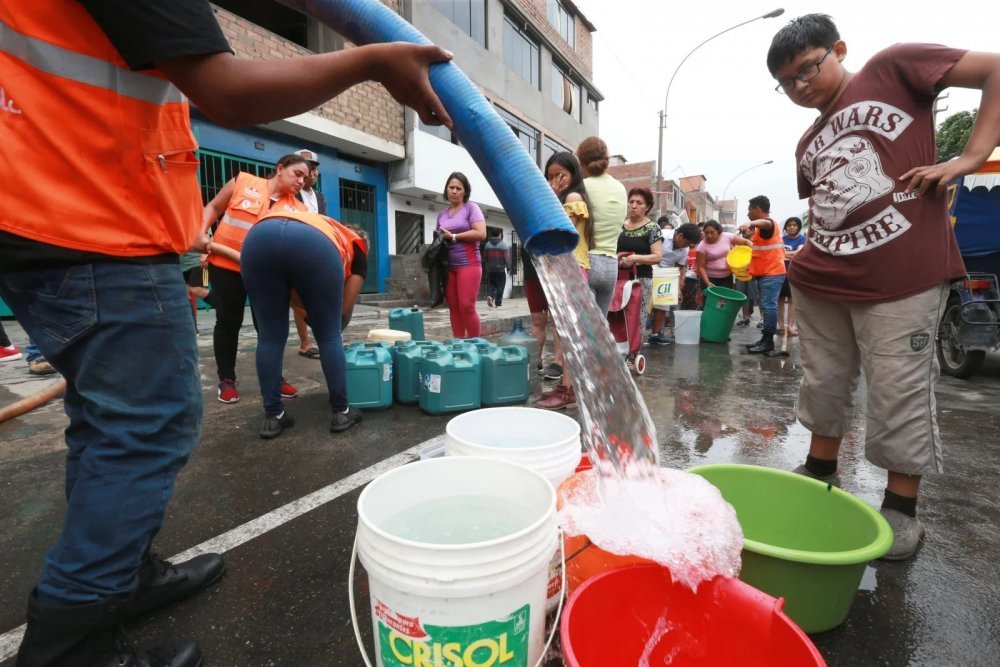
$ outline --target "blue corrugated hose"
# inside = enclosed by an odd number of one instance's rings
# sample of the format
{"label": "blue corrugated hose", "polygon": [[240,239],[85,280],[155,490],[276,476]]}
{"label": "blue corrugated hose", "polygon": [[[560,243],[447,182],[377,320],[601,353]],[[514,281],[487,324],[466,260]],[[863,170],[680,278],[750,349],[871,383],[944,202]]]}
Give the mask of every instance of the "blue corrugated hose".
{"label": "blue corrugated hose", "polygon": [[[561,254],[574,250],[578,241],[578,234],[536,165],[509,128],[475,86],[453,62],[430,66],[430,82],[454,121],[454,131],[487,179],[522,240],[534,254]],[[378,0],[278,0],[282,3],[327,25],[354,43],[359,45],[399,41],[423,44],[431,43],[424,35]]]}

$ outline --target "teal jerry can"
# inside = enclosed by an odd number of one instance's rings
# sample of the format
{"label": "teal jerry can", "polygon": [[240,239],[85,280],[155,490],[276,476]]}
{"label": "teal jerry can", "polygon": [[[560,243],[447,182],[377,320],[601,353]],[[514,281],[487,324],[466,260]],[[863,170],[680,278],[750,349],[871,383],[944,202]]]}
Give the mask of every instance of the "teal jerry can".
{"label": "teal jerry can", "polygon": [[349,345],[345,352],[348,401],[350,405],[357,408],[370,409],[388,408],[392,405],[393,369],[391,357],[388,348],[380,343],[364,343]]}
{"label": "teal jerry can", "polygon": [[421,341],[425,339],[424,331],[423,312],[420,308],[415,307],[411,308],[394,308],[389,311],[389,328],[394,330],[405,331],[411,333],[411,340],[417,341]]}
{"label": "teal jerry can", "polygon": [[424,353],[428,350],[443,350],[444,346],[433,341],[401,341],[395,343],[394,350],[395,354],[394,375],[394,395],[397,402],[404,404],[415,404],[419,402],[420,388],[420,370]]}
{"label": "teal jerry can", "polygon": [[430,414],[438,414],[475,409],[481,407],[481,371],[478,354],[451,346],[451,349],[428,349],[422,358],[420,373],[421,377],[419,402],[421,409]]}
{"label": "teal jerry can", "polygon": [[492,350],[480,351],[480,357],[482,369],[482,405],[487,406],[497,406],[523,403],[528,399],[529,389],[528,350],[522,346],[512,345],[513,346],[496,347]]}
{"label": "teal jerry can", "polygon": [[443,344],[447,345],[467,343],[468,344],[478,345],[483,343],[492,344],[489,340],[479,337],[466,338],[468,339],[456,338],[451,338],[443,340]]}

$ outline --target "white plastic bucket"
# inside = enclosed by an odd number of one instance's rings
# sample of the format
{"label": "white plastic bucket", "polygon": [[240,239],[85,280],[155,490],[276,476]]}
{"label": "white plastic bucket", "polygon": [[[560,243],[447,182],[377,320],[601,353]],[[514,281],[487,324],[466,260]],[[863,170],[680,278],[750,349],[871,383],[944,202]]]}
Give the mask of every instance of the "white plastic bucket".
{"label": "white plastic bucket", "polygon": [[701,311],[696,311],[676,310],[674,313],[674,340],[676,344],[699,344],[700,336]]}
{"label": "white plastic bucket", "polygon": [[447,424],[445,451],[448,456],[478,456],[518,462],[531,468],[545,476],[556,488],[573,474],[581,459],[580,425],[568,416],[550,411],[525,407],[498,407],[471,411],[452,418]]}
{"label": "white plastic bucket", "polygon": [[381,475],[365,488],[358,501],[357,551],[368,573],[377,665],[387,667],[425,665],[536,665],[544,649],[544,634],[547,568],[559,538],[555,509],[555,490],[543,475],[515,462],[477,457],[447,457],[411,463]]}
{"label": "white plastic bucket", "polygon": [[678,268],[653,266],[652,275],[652,294],[651,303],[654,308],[664,310],[678,303],[680,273]]}

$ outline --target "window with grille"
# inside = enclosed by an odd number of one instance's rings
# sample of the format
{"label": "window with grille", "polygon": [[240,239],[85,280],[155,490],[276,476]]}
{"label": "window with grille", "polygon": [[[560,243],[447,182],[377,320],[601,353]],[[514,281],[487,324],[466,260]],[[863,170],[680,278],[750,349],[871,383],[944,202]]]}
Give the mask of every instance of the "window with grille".
{"label": "window with grille", "polygon": [[[246,172],[262,178],[268,178],[274,171],[275,167],[273,163],[251,159],[209,150],[199,149],[196,154],[200,161],[199,170],[199,182],[203,200],[206,204],[213,199],[227,182],[235,177],[239,172]],[[322,193],[322,174],[314,187]]]}
{"label": "window with grille", "polygon": [[240,172],[247,172],[266,179],[274,169],[273,163],[242,158],[235,156],[203,149],[196,152],[200,161],[199,170],[199,181],[203,200],[206,204],[213,199],[227,182],[232,179]]}

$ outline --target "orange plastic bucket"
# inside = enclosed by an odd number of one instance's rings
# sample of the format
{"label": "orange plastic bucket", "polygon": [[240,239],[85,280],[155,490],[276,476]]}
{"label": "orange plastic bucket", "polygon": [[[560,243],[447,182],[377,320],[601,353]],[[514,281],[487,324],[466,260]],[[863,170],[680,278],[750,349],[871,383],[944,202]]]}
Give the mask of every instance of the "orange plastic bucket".
{"label": "orange plastic bucket", "polygon": [[[564,534],[567,590],[570,594],[583,582],[607,570],[634,564],[655,564],[654,562],[637,556],[613,554],[604,550],[592,543],[586,535],[572,535]],[[563,482],[557,489],[557,510],[562,508],[565,503],[565,498],[571,496],[573,492],[580,484],[589,482],[594,473],[592,469],[588,468],[576,473]]]}

